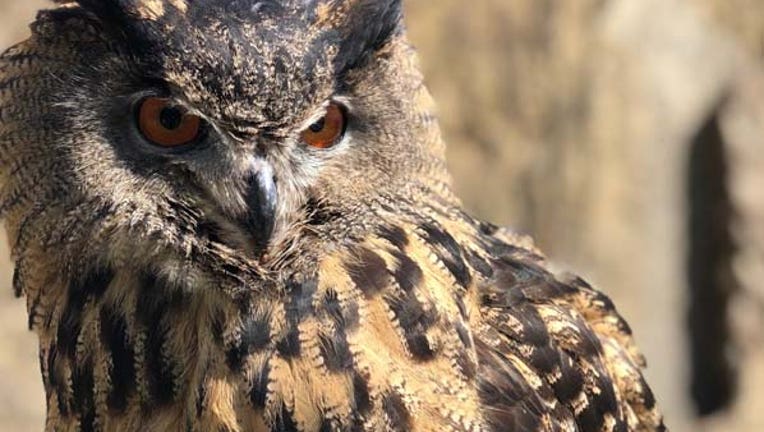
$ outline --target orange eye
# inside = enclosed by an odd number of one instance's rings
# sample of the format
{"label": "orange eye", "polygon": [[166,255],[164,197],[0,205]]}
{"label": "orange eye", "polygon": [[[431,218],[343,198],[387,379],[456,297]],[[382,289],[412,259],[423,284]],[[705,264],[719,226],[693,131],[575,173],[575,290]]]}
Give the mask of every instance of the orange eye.
{"label": "orange eye", "polygon": [[202,125],[201,119],[197,116],[188,113],[184,108],[172,104],[169,99],[154,97],[148,97],[139,104],[138,116],[139,129],[145,138],[152,143],[158,146],[172,148],[192,143],[199,137]]}
{"label": "orange eye", "polygon": [[324,149],[330,148],[339,142],[343,135],[346,129],[346,116],[344,108],[335,103],[328,105],[325,116],[312,125],[302,133],[302,140],[308,145],[315,148]]}

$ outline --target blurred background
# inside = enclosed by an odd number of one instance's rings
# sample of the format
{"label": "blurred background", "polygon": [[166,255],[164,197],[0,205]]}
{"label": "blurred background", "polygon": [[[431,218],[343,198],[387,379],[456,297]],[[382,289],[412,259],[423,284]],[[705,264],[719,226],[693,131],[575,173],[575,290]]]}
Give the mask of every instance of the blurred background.
{"label": "blurred background", "polygon": [[[542,248],[561,267],[574,269],[612,296],[631,325],[650,364],[648,376],[673,431],[764,431],[764,282],[764,2],[760,0],[496,0],[407,0],[409,32],[419,51],[430,88],[439,104],[452,169],[462,198],[475,214],[535,235]],[[23,300],[12,299],[11,274],[4,238],[0,241],[0,430],[42,431],[44,404],[34,336],[27,331]],[[23,38],[36,10],[48,4],[42,0],[0,0],[0,47],[5,47]]]}

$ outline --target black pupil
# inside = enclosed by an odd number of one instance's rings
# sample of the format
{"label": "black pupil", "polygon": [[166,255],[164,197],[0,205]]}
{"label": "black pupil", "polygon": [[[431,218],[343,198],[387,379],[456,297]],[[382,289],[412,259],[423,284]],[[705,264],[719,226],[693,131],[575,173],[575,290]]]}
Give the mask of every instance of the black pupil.
{"label": "black pupil", "polygon": [[323,118],[318,121],[310,126],[309,129],[314,133],[318,133],[322,131],[324,129],[325,125],[325,118]]}
{"label": "black pupil", "polygon": [[175,107],[168,107],[163,109],[160,113],[160,124],[168,130],[175,130],[181,126],[184,114],[179,108]]}

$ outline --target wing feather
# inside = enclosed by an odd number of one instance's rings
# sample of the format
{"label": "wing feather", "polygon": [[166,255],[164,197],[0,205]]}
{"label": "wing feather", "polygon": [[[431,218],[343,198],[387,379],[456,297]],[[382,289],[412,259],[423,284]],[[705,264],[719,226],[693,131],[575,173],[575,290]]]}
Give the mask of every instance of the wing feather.
{"label": "wing feather", "polygon": [[[542,421],[534,428],[521,430],[640,431],[663,431],[665,427],[651,391],[641,374],[646,362],[635,346],[630,328],[616,310],[609,298],[577,277],[559,277],[554,274],[536,249],[524,238],[502,230],[496,230],[485,247],[495,253],[492,259],[493,275],[478,287],[481,325],[476,325],[476,340],[487,341],[478,352],[483,380],[509,394],[518,390],[509,388],[511,384],[517,385],[517,370],[548,409],[544,413],[536,412],[542,418],[549,413],[554,421]],[[499,403],[500,409],[510,411],[510,404],[486,400],[486,404]],[[516,365],[513,372],[500,365],[508,363]],[[490,418],[493,411],[489,410],[486,415]],[[517,368],[518,360],[524,365]]]}

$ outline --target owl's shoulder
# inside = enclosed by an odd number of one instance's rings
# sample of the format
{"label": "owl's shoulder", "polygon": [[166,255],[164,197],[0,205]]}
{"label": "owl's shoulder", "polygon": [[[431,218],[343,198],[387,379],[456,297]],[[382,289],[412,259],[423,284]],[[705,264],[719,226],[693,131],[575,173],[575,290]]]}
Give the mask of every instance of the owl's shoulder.
{"label": "owl's shoulder", "polygon": [[[351,329],[349,343],[353,352],[385,351],[389,363],[369,364],[367,370],[386,370],[390,374],[405,373],[408,381],[432,386],[431,393],[454,418],[480,418],[495,430],[506,430],[508,424],[519,430],[662,430],[664,426],[653,395],[641,373],[646,363],[636,347],[630,329],[609,298],[576,276],[557,274],[528,236],[471,219],[461,211],[434,207],[410,217],[387,218],[396,222],[375,227],[364,240],[341,247],[326,256],[319,267],[319,287],[330,287],[345,306],[352,305],[357,329]],[[447,404],[449,389],[463,389],[461,401]],[[403,400],[410,396],[402,389]],[[417,366],[407,366],[412,359]]]}
{"label": "owl's shoulder", "polygon": [[637,348],[630,328],[609,297],[577,276],[558,272],[543,256],[530,239],[507,229],[494,228],[485,233],[492,251],[491,275],[477,288],[480,292],[480,324],[477,328],[478,354],[484,374],[479,377],[480,385],[489,387],[497,398],[495,413],[497,424],[517,420],[528,412],[516,410],[519,402],[529,403],[523,392],[517,392],[517,377],[533,390],[536,411],[547,413],[540,417],[542,424],[550,422],[573,429],[573,425],[582,430],[661,430],[665,428],[654,397],[642,374],[646,362]]}

